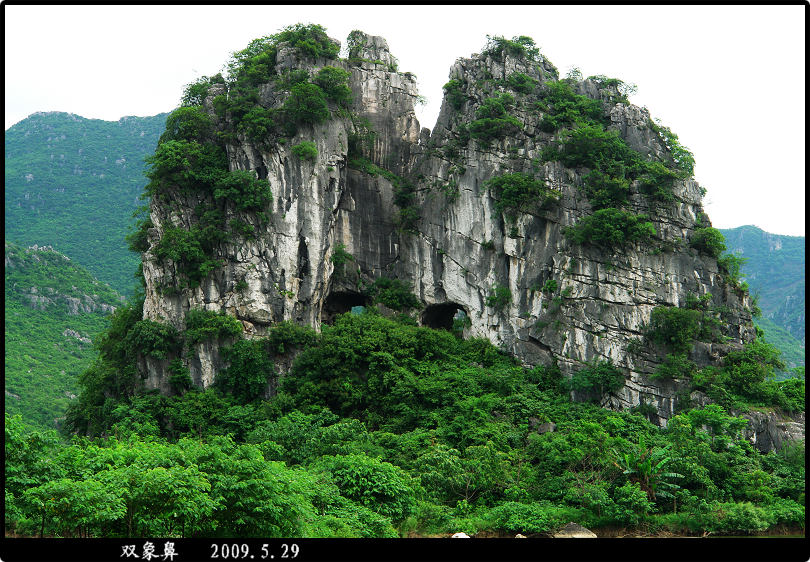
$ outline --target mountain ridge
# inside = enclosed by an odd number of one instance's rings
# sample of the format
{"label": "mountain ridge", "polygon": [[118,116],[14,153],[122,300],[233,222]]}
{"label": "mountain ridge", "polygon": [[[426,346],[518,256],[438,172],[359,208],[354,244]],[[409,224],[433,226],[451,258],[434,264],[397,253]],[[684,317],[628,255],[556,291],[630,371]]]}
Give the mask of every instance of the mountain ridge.
{"label": "mountain ridge", "polygon": [[145,183],[143,159],[152,152],[165,125],[165,114],[147,117],[123,117],[116,121],[89,119],[65,112],[37,112],[6,130],[5,137],[5,238],[26,245],[50,245],[75,258],[100,279],[111,284],[122,294],[132,294],[139,259],[128,252],[124,238],[131,226],[131,216],[140,206],[138,198]]}

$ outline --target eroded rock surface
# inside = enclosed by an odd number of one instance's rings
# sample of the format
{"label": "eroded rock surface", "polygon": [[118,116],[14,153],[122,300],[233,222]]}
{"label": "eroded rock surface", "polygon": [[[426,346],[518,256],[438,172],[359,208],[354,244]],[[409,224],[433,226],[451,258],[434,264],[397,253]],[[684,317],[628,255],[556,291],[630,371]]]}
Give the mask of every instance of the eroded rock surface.
{"label": "eroded rock surface", "polygon": [[[675,181],[673,201],[662,205],[634,190],[628,208],[649,215],[657,233],[652,243],[612,252],[571,244],[562,231],[593,211],[580,188],[586,170],[565,168],[559,161],[542,163],[541,152],[554,136],[541,130],[542,114],[524,94],[511,92],[517,102],[512,114],[522,125],[515,133],[486,145],[463,136],[485,99],[507,90],[502,84],[513,73],[522,73],[539,83],[559,79],[556,68],[541,55],[535,62],[522,57],[479,55],[457,60],[448,77],[460,83],[461,105],[444,100],[434,131],[421,130],[413,109],[417,96],[415,76],[394,70],[396,64],[383,38],[366,36],[359,61],[307,59],[280,47],[277,63],[282,70],[306,69],[312,72],[327,64],[349,70],[355,119],[367,119],[377,135],[362,154],[368,161],[412,182],[417,218],[413,231],[401,228],[400,208],[395,204],[395,187],[388,177],[349,167],[348,137],[354,131],[352,118],[335,116],[323,124],[302,126],[285,144],[259,145],[242,136],[227,145],[230,169],[249,170],[269,180],[274,198],[268,224],[260,228],[256,217],[246,213],[238,217],[258,229],[256,239],[222,244],[218,255],[223,263],[196,288],[171,292],[164,288],[179,286],[175,264],[158,262],[149,250],[143,255],[146,284],[145,318],[170,324],[182,331],[189,308],[228,312],[242,321],[247,337],[261,336],[272,323],[288,320],[318,328],[336,313],[363,302],[363,288],[382,275],[406,281],[422,304],[420,323],[446,325],[448,315],[462,309],[469,320],[464,337],[485,337],[531,365],[557,362],[566,376],[594,361],[609,359],[627,375],[624,388],[603,398],[606,407],[625,409],[647,402],[655,407],[654,421],[662,425],[672,416],[682,383],[649,380],[662,358],[648,349],[627,350],[640,338],[654,306],[684,305],[688,295],[712,294],[712,304],[726,306],[728,331],[725,344],[700,344],[690,358],[700,365],[716,363],[728,349],[739,348],[754,337],[747,295],[724,282],[716,260],[689,247],[689,238],[699,224],[707,225],[700,186],[692,179]],[[575,85],[577,92],[602,101],[611,126],[633,149],[652,157],[664,157],[667,148],[654,130],[647,110],[622,102],[613,91],[587,79]],[[560,195],[555,204],[520,214],[511,222],[495,209],[495,196],[485,184],[492,176],[513,172],[532,174]],[[199,197],[176,193],[171,206],[152,202],[149,238],[153,249],[167,225],[191,227]],[[223,362],[215,346],[198,346],[185,360],[197,385],[210,386]],[[289,148],[303,141],[315,142],[318,156],[313,163],[293,156]],[[166,361],[148,361],[149,385],[164,388]],[[486,305],[495,287],[507,288],[512,298],[502,309]],[[284,96],[269,83],[260,89],[262,104],[279,106]],[[354,259],[337,272],[331,258],[340,244]],[[204,105],[213,116],[212,98],[224,91],[218,84],[212,88]],[[539,290],[547,280],[556,280],[559,290],[553,295]]]}

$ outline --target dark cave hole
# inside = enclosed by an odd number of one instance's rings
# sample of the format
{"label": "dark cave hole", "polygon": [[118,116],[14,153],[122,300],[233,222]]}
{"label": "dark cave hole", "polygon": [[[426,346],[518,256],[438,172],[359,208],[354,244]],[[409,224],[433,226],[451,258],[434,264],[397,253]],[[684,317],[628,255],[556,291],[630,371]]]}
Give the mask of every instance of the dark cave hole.
{"label": "dark cave hole", "polygon": [[304,236],[299,236],[298,259],[298,268],[297,277],[301,279],[310,274],[310,264],[308,250]]}
{"label": "dark cave hole", "polygon": [[462,306],[453,302],[429,305],[424,311],[422,315],[422,325],[428,327],[436,329],[443,329],[452,331],[454,327],[454,321],[458,319],[462,321],[466,320],[467,316],[466,312]]}
{"label": "dark cave hole", "polygon": [[331,324],[337,315],[352,312],[355,307],[364,307],[369,306],[370,302],[368,297],[359,293],[341,291],[332,293],[327,298],[322,309],[321,318],[322,323]]}

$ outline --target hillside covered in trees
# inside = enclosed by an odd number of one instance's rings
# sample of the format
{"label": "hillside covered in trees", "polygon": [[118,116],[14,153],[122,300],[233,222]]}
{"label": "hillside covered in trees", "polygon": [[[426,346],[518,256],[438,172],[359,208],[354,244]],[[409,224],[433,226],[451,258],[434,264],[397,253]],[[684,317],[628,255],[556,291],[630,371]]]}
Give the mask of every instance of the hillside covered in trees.
{"label": "hillside covered in trees", "polygon": [[54,429],[63,417],[68,403],[79,394],[78,377],[97,357],[91,341],[109,327],[108,316],[125,303],[123,297],[104,283],[97,280],[82,267],[51,248],[26,248],[6,241],[4,254],[5,274],[4,340],[5,346],[5,411],[13,415],[19,414],[29,423],[43,429]]}
{"label": "hillside covered in trees", "polygon": [[122,294],[131,294],[139,260],[129,252],[124,239],[133,222],[132,215],[144,203],[138,199],[144,185],[144,158],[152,153],[165,126],[166,114],[147,117],[124,117],[116,122],[88,119],[68,113],[49,112],[33,114],[5,131],[5,239],[23,245],[51,246],[84,266],[96,277]]}

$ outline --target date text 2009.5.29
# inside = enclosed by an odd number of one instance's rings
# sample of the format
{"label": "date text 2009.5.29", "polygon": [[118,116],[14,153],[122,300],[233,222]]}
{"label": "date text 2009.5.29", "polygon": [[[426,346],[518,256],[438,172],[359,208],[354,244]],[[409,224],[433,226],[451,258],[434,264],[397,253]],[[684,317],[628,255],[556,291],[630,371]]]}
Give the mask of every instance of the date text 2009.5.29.
{"label": "date text 2009.5.29", "polygon": [[220,544],[214,543],[210,545],[211,547],[210,559],[237,560],[246,560],[257,559],[261,560],[284,559],[293,559],[298,557],[300,550],[298,544],[291,544],[281,543],[276,549],[274,545],[266,544],[262,544],[258,551],[251,552],[251,545],[244,543],[224,543]]}

